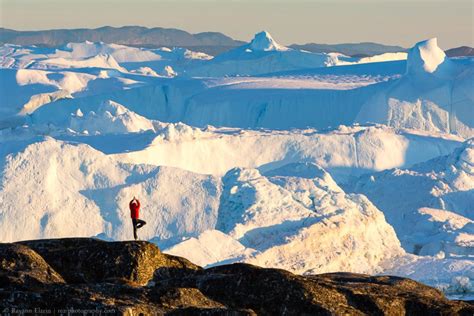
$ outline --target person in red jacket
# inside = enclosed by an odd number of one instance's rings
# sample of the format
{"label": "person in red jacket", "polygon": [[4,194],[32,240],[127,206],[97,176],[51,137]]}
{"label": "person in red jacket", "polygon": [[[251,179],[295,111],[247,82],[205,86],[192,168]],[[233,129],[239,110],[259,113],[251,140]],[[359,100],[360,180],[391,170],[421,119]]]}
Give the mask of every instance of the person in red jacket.
{"label": "person in red jacket", "polygon": [[137,229],[141,228],[142,227],[147,223],[139,218],[139,214],[140,204],[139,200],[134,197],[132,197],[134,198],[130,201],[129,206],[131,212],[131,216],[133,225],[134,239],[137,240],[138,238],[137,233]]}

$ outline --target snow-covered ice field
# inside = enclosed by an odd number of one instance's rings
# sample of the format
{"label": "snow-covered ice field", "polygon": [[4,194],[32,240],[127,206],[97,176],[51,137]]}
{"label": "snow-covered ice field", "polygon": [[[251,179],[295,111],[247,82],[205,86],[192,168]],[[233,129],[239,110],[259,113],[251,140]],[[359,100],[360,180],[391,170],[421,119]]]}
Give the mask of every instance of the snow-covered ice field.
{"label": "snow-covered ice field", "polygon": [[287,48],[277,43],[267,32],[261,32],[248,44],[214,57],[180,48],[144,49],[104,43],[72,43],[56,48],[9,45],[0,46],[0,242],[72,236],[93,236],[109,240],[125,240],[133,238],[127,202],[135,195],[142,201],[142,216],[148,223],[138,232],[141,238],[157,243],[165,252],[183,256],[202,266],[241,261],[305,274],[340,271],[407,276],[439,288],[450,295],[467,298],[474,292],[474,59],[465,58],[448,59],[433,38],[416,44],[406,53],[402,52],[362,58],[349,57],[338,53],[319,54]]}

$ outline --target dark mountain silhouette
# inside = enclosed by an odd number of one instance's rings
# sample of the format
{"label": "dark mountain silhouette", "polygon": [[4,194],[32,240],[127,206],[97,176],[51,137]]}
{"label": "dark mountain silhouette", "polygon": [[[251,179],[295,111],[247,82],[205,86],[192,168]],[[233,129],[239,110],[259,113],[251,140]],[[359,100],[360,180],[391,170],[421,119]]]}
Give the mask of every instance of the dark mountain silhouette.
{"label": "dark mountain silhouette", "polygon": [[[196,51],[200,51],[215,56],[246,43],[217,32],[205,32],[193,34],[182,30],[171,28],[131,26],[117,27],[104,26],[96,29],[64,29],[29,31],[18,31],[4,28],[0,28],[0,44],[8,43],[22,45],[33,45],[50,47],[59,46],[72,42],[78,42],[89,41],[121,44],[130,46],[150,48],[167,47],[183,47]],[[402,52],[408,49],[398,46],[392,46],[369,42],[361,43],[323,44],[312,43],[289,45],[293,48],[318,53],[338,52],[352,57],[363,57],[392,52]],[[470,56],[474,55],[474,48],[463,46],[445,51],[449,57]]]}
{"label": "dark mountain silhouette", "polygon": [[447,56],[450,57],[472,56],[474,56],[474,48],[466,46],[460,46],[462,47],[453,48],[445,51]]}
{"label": "dark mountain silhouette", "polygon": [[2,28],[0,28],[0,44],[6,43],[22,45],[34,45],[51,47],[56,46],[60,46],[70,42],[80,42],[87,41],[111,43],[152,48],[163,47],[182,47],[213,54],[213,55],[230,49],[243,44],[245,42],[237,41],[221,33],[215,32],[207,32],[192,34],[182,30],[167,28],[149,28],[137,26],[113,27],[106,26],[95,29],[67,29],[32,31],[18,31]]}

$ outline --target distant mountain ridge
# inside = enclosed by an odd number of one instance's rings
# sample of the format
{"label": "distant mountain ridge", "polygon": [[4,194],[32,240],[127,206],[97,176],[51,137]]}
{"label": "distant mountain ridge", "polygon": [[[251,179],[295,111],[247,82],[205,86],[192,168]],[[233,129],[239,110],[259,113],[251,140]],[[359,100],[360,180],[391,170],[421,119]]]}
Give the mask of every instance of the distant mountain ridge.
{"label": "distant mountain ridge", "polygon": [[87,41],[113,43],[134,46],[140,46],[153,48],[162,47],[184,47],[196,50],[196,47],[205,52],[207,48],[215,54],[243,44],[244,42],[235,40],[219,32],[205,32],[194,34],[181,30],[169,28],[163,28],[159,27],[151,28],[136,26],[112,27],[106,26],[94,29],[66,29],[31,31],[18,31],[4,28],[0,28],[0,44],[6,43],[22,45],[38,45],[51,47],[63,45],[70,42],[82,42]]}
{"label": "distant mountain ridge", "polygon": [[466,46],[460,46],[462,47],[453,48],[445,51],[446,55],[449,57],[453,57],[470,56],[474,56],[474,48]]}
{"label": "distant mountain ridge", "polygon": [[[70,42],[81,42],[88,41],[121,44],[130,46],[151,48],[166,47],[181,47],[206,53],[215,56],[247,43],[246,42],[234,39],[220,32],[204,32],[193,34],[180,29],[158,27],[150,28],[139,26],[129,26],[117,27],[105,26],[100,28],[90,29],[61,29],[30,31],[19,31],[0,27],[0,45],[6,43],[22,45],[34,45],[51,47],[64,45]],[[309,51],[309,52],[320,53],[338,52],[352,57],[366,57],[385,53],[402,52],[408,50],[400,46],[388,45],[370,42],[360,43],[322,44],[313,43],[288,45],[290,48]],[[453,48],[447,51],[448,57],[461,56],[472,56],[474,49],[466,46]]]}

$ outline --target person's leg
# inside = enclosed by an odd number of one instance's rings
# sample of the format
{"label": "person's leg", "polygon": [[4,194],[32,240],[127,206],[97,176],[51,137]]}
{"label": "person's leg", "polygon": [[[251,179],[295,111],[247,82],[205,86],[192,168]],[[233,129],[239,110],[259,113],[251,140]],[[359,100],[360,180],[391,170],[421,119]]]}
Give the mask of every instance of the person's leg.
{"label": "person's leg", "polygon": [[136,219],[132,219],[133,229],[134,239],[136,240],[138,239],[137,232],[137,223]]}
{"label": "person's leg", "polygon": [[137,219],[137,228],[139,228],[143,227],[146,223],[146,221],[139,219]]}

